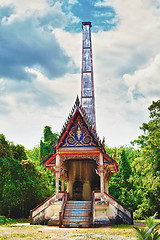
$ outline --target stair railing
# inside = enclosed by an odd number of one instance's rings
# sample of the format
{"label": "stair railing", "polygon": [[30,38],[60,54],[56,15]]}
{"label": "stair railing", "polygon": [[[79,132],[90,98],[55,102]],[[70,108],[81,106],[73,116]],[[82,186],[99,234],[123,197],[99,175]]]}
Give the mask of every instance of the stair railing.
{"label": "stair railing", "polygon": [[[45,212],[46,209],[52,204],[54,203],[57,198],[56,199],[56,194],[53,194],[53,195],[34,208],[35,209],[30,210],[30,224],[35,224],[35,218],[40,214],[43,212]],[[62,200],[64,193],[63,191],[59,191],[58,200],[61,201],[62,201]],[[45,218],[44,221],[46,220]]]}
{"label": "stair railing", "polygon": [[[122,218],[124,219],[122,220],[124,220],[130,224],[133,224],[133,212],[125,206],[112,196],[105,192],[104,193],[104,197],[106,197],[109,204],[113,205],[117,211],[118,216]],[[100,190],[97,190],[92,192],[92,196],[94,197],[94,201],[101,201],[101,194]]]}
{"label": "stair railing", "polygon": [[[132,211],[121,203],[116,199],[112,196],[105,192],[104,193],[107,197],[111,199],[123,208],[121,209],[116,206],[115,207],[117,210],[117,214],[125,220],[127,220],[125,221],[131,225],[133,224],[133,211]],[[110,200],[110,204],[113,205],[113,204]]]}
{"label": "stair railing", "polygon": [[[33,224],[34,220],[33,222],[33,218],[34,216],[35,217],[42,211],[44,211],[47,207],[48,209],[49,203],[50,205],[49,200],[57,197],[56,196],[54,193],[53,195],[44,201],[33,209],[31,210],[30,211],[30,224]],[[34,212],[36,212],[36,215],[35,213],[33,217],[33,215]]]}
{"label": "stair railing", "polygon": [[94,224],[93,223],[93,206],[94,198],[94,194],[91,199],[91,203],[90,216],[90,225]]}
{"label": "stair railing", "polygon": [[64,196],[63,197],[61,211],[59,213],[59,227],[62,227],[62,222],[64,214],[65,207],[67,202],[67,192],[64,192]]}

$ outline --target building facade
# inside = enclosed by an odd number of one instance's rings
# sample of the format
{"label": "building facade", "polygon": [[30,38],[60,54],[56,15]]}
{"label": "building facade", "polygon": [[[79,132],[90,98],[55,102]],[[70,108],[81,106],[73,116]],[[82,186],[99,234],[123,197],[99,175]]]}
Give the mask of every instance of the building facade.
{"label": "building facade", "polygon": [[[31,211],[31,223],[33,224],[45,222],[45,221],[53,225],[58,224],[61,226],[84,226],[108,224],[112,222],[125,222],[132,223],[132,213],[115,199],[108,193],[108,187],[109,181],[113,173],[117,173],[118,169],[116,163],[116,159],[111,157],[106,151],[104,141],[101,141],[98,136],[96,130],[95,103],[93,74],[92,53],[91,30],[91,22],[83,22],[82,27],[83,31],[82,52],[81,92],[81,103],[77,95],[75,103],[62,129],[57,142],[53,148],[53,152],[44,159],[42,159],[43,166],[50,169],[53,173],[55,177],[55,187],[56,191],[54,195],[38,207]],[[61,181],[61,191],[59,191],[59,178]],[[65,184],[68,187],[65,189]]]}

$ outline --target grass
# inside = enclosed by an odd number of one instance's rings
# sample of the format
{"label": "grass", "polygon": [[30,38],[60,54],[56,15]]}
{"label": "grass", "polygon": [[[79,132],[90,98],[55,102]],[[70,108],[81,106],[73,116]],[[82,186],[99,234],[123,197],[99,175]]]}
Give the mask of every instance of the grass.
{"label": "grass", "polygon": [[39,225],[24,225],[20,226],[12,223],[11,225],[7,224],[1,225],[0,228],[0,240],[9,239],[13,240],[18,239],[28,239],[26,240],[33,239],[38,240],[38,239],[42,240],[46,239],[59,240],[67,240],[65,239],[72,240],[79,240],[84,239],[82,240],[91,239],[109,239],[107,240],[114,239],[123,239],[121,240],[130,239],[136,239],[135,236],[136,236],[133,228],[132,227],[127,225],[117,226],[98,228],[65,228],[51,227]]}
{"label": "grass", "polygon": [[[145,220],[134,220],[134,223],[145,223]],[[156,224],[157,223],[160,223],[160,219],[155,219]]]}
{"label": "grass", "polygon": [[29,218],[25,219],[27,218],[15,219],[5,218],[4,216],[0,216],[0,226],[4,225],[8,225],[20,223],[29,223]]}
{"label": "grass", "polygon": [[[11,240],[24,240],[22,239],[29,240],[43,240],[47,239],[56,240],[82,240],[95,239],[102,240],[100,239],[111,240],[125,240],[129,239],[136,240],[136,233],[132,226],[128,225],[116,225],[104,227],[96,228],[60,228],[51,226],[33,225],[26,224],[24,225],[17,224],[21,222],[25,223],[24,222],[30,223],[28,219],[20,219],[18,220],[12,220],[8,221],[2,225],[0,225],[0,240],[6,240],[4,239]],[[143,222],[143,220],[139,221],[136,221],[136,225],[141,225]],[[160,220],[156,220],[159,221],[160,223]]]}

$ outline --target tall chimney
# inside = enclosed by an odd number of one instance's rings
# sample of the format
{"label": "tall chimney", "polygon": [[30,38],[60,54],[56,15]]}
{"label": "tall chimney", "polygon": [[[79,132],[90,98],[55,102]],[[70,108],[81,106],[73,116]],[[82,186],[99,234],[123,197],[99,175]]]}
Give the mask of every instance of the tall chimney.
{"label": "tall chimney", "polygon": [[82,22],[83,35],[82,50],[82,64],[81,83],[81,104],[89,118],[94,127],[95,130],[96,128],[95,110],[95,106],[94,87],[93,72],[92,53],[91,33],[91,22]]}

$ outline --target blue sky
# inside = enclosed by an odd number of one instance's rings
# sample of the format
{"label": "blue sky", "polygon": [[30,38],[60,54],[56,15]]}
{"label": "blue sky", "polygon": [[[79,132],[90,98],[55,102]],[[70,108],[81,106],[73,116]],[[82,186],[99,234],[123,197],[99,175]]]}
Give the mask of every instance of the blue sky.
{"label": "blue sky", "polygon": [[99,1],[69,0],[63,1],[41,0],[30,0],[26,1],[16,0],[1,0],[0,5],[0,124],[1,133],[5,134],[7,139],[23,145],[27,148],[31,148],[38,144],[43,134],[43,128],[47,125],[51,126],[53,131],[59,133],[75,101],[77,94],[80,96],[81,62],[82,34],[82,21],[92,21],[92,40],[94,72],[97,128],[98,135],[105,138],[108,146],[115,146],[127,144],[142,133],[139,129],[143,122],[148,121],[149,113],[147,109],[152,102],[158,100],[160,96],[160,83],[159,79],[160,73],[160,1],[147,0],[143,2],[139,0],[132,1],[110,0]]}
{"label": "blue sky", "polygon": [[[66,26],[65,30],[70,31],[81,32],[81,22],[84,21],[90,21],[94,23],[92,30],[92,32],[99,32],[97,31],[102,30],[106,31],[109,30],[114,27],[118,24],[118,22],[116,18],[116,13],[113,7],[109,6],[101,5],[99,4],[104,2],[102,1],[93,1],[95,2],[88,0],[82,0],[80,1],[75,1],[75,3],[70,6],[69,7],[68,1],[65,2],[67,3],[62,5],[62,9],[64,9],[64,11],[72,11],[73,15],[79,19],[80,20],[76,23],[72,22]],[[64,2],[63,0],[62,3]]]}

